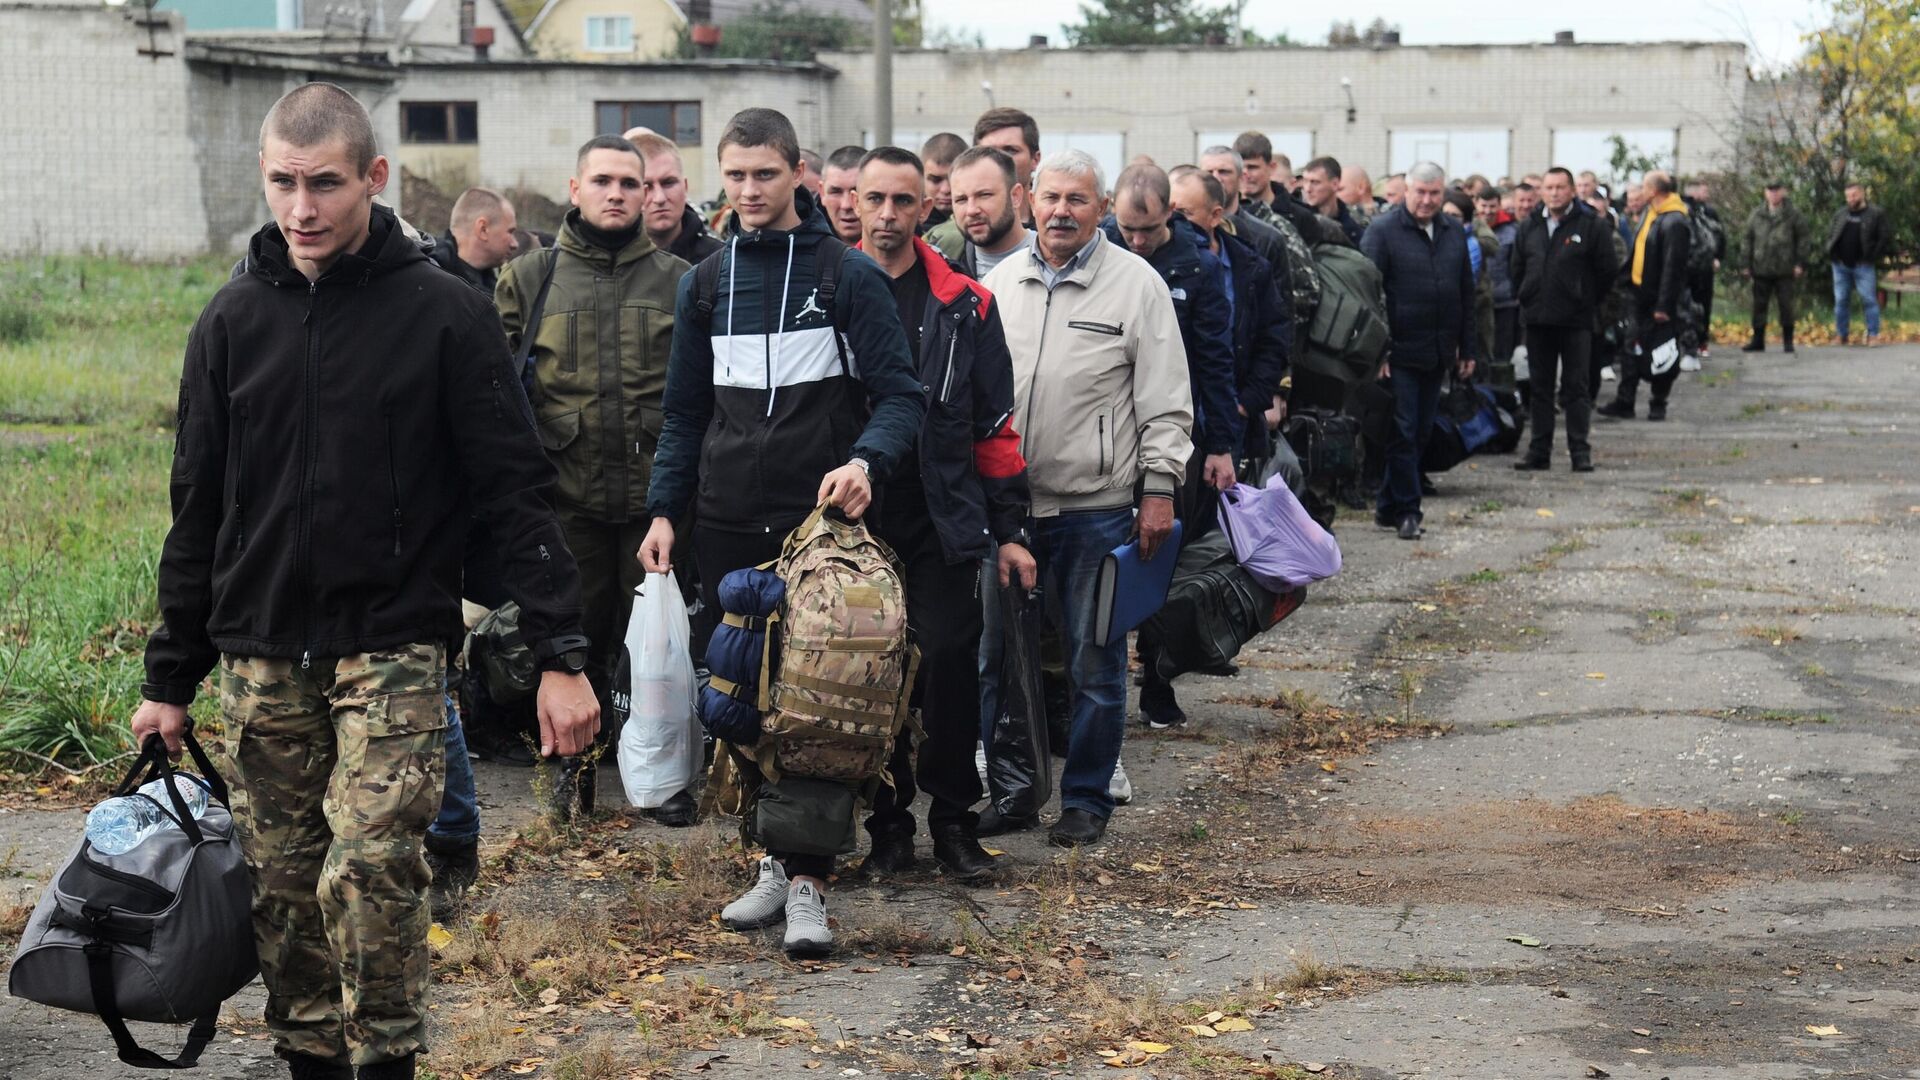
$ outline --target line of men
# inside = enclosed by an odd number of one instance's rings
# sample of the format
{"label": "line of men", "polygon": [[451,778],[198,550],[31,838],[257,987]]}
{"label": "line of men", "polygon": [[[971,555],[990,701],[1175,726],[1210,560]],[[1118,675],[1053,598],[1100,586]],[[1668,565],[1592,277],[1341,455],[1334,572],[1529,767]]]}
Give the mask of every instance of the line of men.
{"label": "line of men", "polygon": [[[1095,640],[1095,584],[1102,558],[1131,537],[1153,558],[1183,517],[1197,533],[1220,490],[1268,450],[1303,286],[1295,245],[1359,242],[1385,275],[1394,336],[1389,378],[1402,408],[1379,514],[1418,532],[1418,448],[1445,370],[1470,374],[1477,351],[1465,230],[1441,212],[1445,176],[1429,164],[1407,172],[1404,205],[1361,213],[1311,187],[1327,215],[1278,192],[1271,146],[1254,134],[1171,173],[1138,161],[1113,182],[1085,152],[1040,153],[1037,125],[1017,110],[992,110],[944,165],[892,146],[808,163],[786,116],[753,108],[732,117],[716,146],[729,212],[716,236],[688,209],[678,148],[650,133],[593,138],[579,150],[556,244],[514,256],[513,209],[493,191],[462,196],[438,266],[377,197],[390,176],[364,107],[340,87],[314,82],[288,92],[262,122],[259,168],[273,218],[194,328],[183,369],[172,483],[174,518],[158,566],[161,625],[150,639],[135,738],[156,734],[177,751],[200,683],[216,669],[275,1047],[297,1078],[412,1077],[423,1044],[432,823],[448,801],[447,645],[462,635],[461,600],[478,590],[515,600],[540,670],[536,709],[542,756],[579,760],[598,740],[629,599],[643,572],[691,571],[711,618],[725,574],[772,559],[786,534],[822,502],[867,521],[903,560],[911,627],[924,653],[915,692],[927,738],[893,762],[893,791],[868,818],[877,873],[912,864],[915,793],[927,791],[934,858],[960,880],[977,881],[995,865],[978,837],[1039,822],[981,820],[972,751],[997,697],[995,585],[1052,589],[1070,684],[1068,743],[1053,844],[1098,843],[1112,814],[1125,717],[1125,644]],[[825,901],[831,858],[773,850],[722,921],[741,929],[784,923],[788,951],[815,956],[832,948]],[[1669,230],[1643,228],[1635,267],[1670,264]],[[1549,200],[1548,215],[1525,224],[1561,245],[1569,221]],[[486,528],[492,568],[468,568],[474,519]],[[1149,717],[1177,723],[1170,687],[1149,688]],[[668,825],[692,819],[690,791],[655,812]],[[1324,158],[1302,170],[1311,185],[1343,179]],[[919,236],[935,206],[942,175],[951,215]],[[1553,287],[1553,254],[1518,290]],[[1656,317],[1666,285],[1645,282]]]}

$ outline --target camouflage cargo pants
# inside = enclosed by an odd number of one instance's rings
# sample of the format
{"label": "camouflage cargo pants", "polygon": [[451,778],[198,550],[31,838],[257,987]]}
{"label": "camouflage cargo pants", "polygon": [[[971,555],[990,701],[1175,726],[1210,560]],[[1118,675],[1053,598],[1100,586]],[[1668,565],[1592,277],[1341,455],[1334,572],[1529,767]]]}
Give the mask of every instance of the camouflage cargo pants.
{"label": "camouflage cargo pants", "polygon": [[265,1014],[279,1051],[365,1065],[425,1050],[425,1000],[429,983],[427,871],[421,843],[443,797],[445,725],[445,647],[419,644],[313,662],[306,670],[294,659],[222,657],[220,695],[226,743],[233,757],[233,813],[251,872],[253,924],[268,1001]]}

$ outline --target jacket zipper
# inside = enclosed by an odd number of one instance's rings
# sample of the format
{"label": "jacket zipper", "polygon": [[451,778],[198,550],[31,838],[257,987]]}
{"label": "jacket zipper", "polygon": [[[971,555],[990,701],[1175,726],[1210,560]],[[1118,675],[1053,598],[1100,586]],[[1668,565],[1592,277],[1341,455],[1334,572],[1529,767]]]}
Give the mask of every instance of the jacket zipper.
{"label": "jacket zipper", "polygon": [[961,316],[956,314],[954,318],[954,324],[950,336],[946,370],[940,397],[940,403],[948,403],[950,399],[951,386],[954,374],[955,356],[959,331],[959,323]]}
{"label": "jacket zipper", "polygon": [[1028,438],[1032,437],[1031,417],[1035,409],[1038,384],[1039,362],[1045,355],[1045,340],[1050,318],[1051,302],[1054,290],[1049,289],[1043,308],[1042,330],[1035,351],[1035,366],[1034,373],[1029,383],[1028,395],[1028,408],[1020,430]]}
{"label": "jacket zipper", "polygon": [[551,555],[545,544],[540,544],[537,549],[546,574],[549,596],[558,594],[553,575],[553,563]]}
{"label": "jacket zipper", "polygon": [[1105,416],[1102,414],[1097,416],[1097,444],[1099,465],[1098,474],[1103,476],[1107,474],[1106,440],[1107,436],[1105,428]]}
{"label": "jacket zipper", "polygon": [[233,508],[236,526],[236,550],[245,550],[245,530],[244,501],[246,489],[246,467],[248,452],[248,406],[244,402],[239,407],[240,432],[238,461]]}
{"label": "jacket zipper", "polygon": [[402,552],[402,543],[403,521],[401,496],[397,476],[397,460],[393,435],[391,406],[383,411],[392,505],[393,553],[397,558]]}
{"label": "jacket zipper", "polygon": [[307,328],[305,427],[303,438],[302,480],[298,511],[299,529],[296,543],[303,587],[300,591],[300,604],[303,635],[303,648],[300,665],[303,671],[310,669],[312,656],[312,603],[313,581],[311,562],[311,490],[316,446],[317,407],[314,400],[317,392],[318,341],[312,322],[317,301],[318,280],[309,284],[309,305],[302,322]]}

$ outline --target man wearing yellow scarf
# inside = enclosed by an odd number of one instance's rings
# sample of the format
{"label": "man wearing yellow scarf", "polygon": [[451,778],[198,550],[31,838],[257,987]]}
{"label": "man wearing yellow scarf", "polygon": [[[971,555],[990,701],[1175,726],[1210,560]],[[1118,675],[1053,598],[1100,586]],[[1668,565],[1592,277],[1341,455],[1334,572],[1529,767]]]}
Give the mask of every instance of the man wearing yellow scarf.
{"label": "man wearing yellow scarf", "polygon": [[1669,394],[1680,372],[1677,362],[1654,362],[1663,347],[1675,344],[1682,301],[1685,291],[1691,232],[1687,217],[1688,211],[1669,173],[1657,171],[1647,174],[1643,181],[1649,200],[1633,244],[1630,278],[1636,300],[1640,355],[1623,364],[1617,399],[1596,411],[1602,416],[1628,420],[1635,415],[1638,384],[1643,377],[1650,383],[1649,421],[1665,421]]}

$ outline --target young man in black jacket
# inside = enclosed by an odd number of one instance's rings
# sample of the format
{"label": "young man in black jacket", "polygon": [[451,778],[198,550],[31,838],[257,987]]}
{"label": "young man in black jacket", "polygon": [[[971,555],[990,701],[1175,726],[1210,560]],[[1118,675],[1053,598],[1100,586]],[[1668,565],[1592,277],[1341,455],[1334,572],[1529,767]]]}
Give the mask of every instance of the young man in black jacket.
{"label": "young man in black jacket", "polygon": [[[931,798],[928,819],[935,858],[948,872],[966,880],[990,872],[994,861],[977,842],[977,815],[969,808],[982,797],[972,755],[980,734],[980,644],[984,626],[979,591],[1016,580],[1027,589],[1036,583],[1027,527],[1030,508],[1025,464],[1012,423],[1014,388],[1011,361],[992,296],[917,235],[919,224],[932,205],[920,159],[900,147],[871,150],[859,167],[855,196],[863,227],[863,250],[890,276],[894,301],[929,405],[916,453],[901,462],[880,492],[872,524],[904,564],[909,626],[921,653],[916,691],[924,732],[916,763],[905,739],[895,745],[892,791],[882,790],[867,825],[874,841],[866,868],[883,874],[904,871],[914,863],[912,805],[917,786]],[[982,582],[982,560],[992,559],[997,580]]]}
{"label": "young man in black jacket", "polygon": [[1610,225],[1575,200],[1572,173],[1561,166],[1544,173],[1541,190],[1547,211],[1523,221],[1514,244],[1511,272],[1525,325],[1525,340],[1532,372],[1532,435],[1527,453],[1512,466],[1519,471],[1548,469],[1555,426],[1555,382],[1558,374],[1560,406],[1565,409],[1567,442],[1573,472],[1590,472],[1593,467],[1588,437],[1592,396],[1588,384],[1595,311],[1617,275]]}
{"label": "young man in black jacket", "polygon": [[548,501],[553,480],[514,382],[508,349],[486,297],[435,267],[375,199],[390,175],[363,106],[336,85],[300,86],[276,103],[262,127],[260,165],[273,221],[253,238],[247,268],[208,303],[187,343],[171,478],[173,520],[157,568],[162,624],[148,642],[143,702],[131,723],[137,741],[157,732],[177,753],[200,682],[218,664],[225,741],[232,751],[234,820],[249,863],[268,1024],[296,1080],[411,1078],[425,1035],[429,921],[421,840],[441,798],[447,651],[460,635],[461,554],[470,507],[487,519],[508,550],[509,588],[524,610],[522,628],[545,667],[538,703],[544,753],[574,754],[592,742],[599,712],[585,678],[576,574]]}
{"label": "young man in black jacket", "polygon": [[[719,611],[719,584],[726,573],[776,558],[786,535],[823,502],[856,519],[868,510],[875,481],[884,482],[911,455],[925,415],[927,392],[916,375],[886,274],[864,253],[825,251],[843,257],[831,303],[820,304],[822,246],[838,243],[811,193],[800,188],[798,141],[790,121],[775,110],[755,108],[736,114],[721,135],[717,154],[732,213],[727,247],[716,254],[718,289],[704,313],[694,293],[700,269],[680,281],[663,406],[665,415],[646,498],[651,524],[639,553],[648,572],[668,572],[676,549],[677,529],[692,509],[697,518],[689,546],[706,604]],[[820,856],[770,851],[756,884],[721,914],[736,929],[786,922],[789,952],[818,955],[832,948],[823,893],[833,860]]]}
{"label": "young man in black jacket", "polygon": [[1692,236],[1685,207],[1669,174],[1654,170],[1642,180],[1648,201],[1630,250],[1630,280],[1635,301],[1639,355],[1625,358],[1615,400],[1597,411],[1600,415],[1620,419],[1633,418],[1639,380],[1647,377],[1650,387],[1648,421],[1665,421],[1670,390],[1680,375],[1678,337]]}

